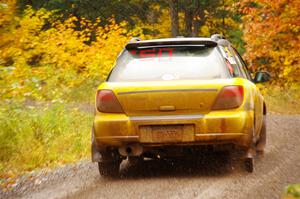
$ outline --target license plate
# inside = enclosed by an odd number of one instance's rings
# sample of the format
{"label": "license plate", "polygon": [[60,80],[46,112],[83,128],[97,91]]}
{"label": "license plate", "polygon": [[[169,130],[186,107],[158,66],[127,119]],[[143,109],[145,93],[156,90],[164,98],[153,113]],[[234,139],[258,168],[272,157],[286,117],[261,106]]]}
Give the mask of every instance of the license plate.
{"label": "license plate", "polygon": [[152,141],[155,142],[178,142],[182,141],[183,133],[183,126],[181,125],[170,125],[168,126],[153,126],[151,127],[152,131]]}

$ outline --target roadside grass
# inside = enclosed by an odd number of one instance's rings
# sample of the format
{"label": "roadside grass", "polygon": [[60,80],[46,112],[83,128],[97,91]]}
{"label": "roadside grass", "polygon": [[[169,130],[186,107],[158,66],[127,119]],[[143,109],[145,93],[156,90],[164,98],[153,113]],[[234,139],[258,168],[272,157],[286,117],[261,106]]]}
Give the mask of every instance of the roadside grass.
{"label": "roadside grass", "polygon": [[74,103],[81,104],[94,104],[96,89],[101,83],[102,82],[101,80],[93,79],[89,79],[87,80],[86,80],[81,84],[71,89],[67,89],[63,92],[62,93],[60,97],[61,98],[67,103],[70,104]]}
{"label": "roadside grass", "polygon": [[267,106],[268,112],[270,113],[291,114],[300,114],[300,85],[296,84],[292,85],[288,87],[282,87],[271,85],[266,84],[266,85],[261,86],[261,90],[265,99]]}
{"label": "roadside grass", "polygon": [[281,198],[286,199],[299,199],[300,197],[300,184],[290,184],[292,185],[288,185],[287,188],[286,186],[283,194],[283,197]]}
{"label": "roadside grass", "polygon": [[32,106],[20,105],[23,103],[17,103],[12,103],[0,106],[0,179],[12,178],[21,174],[27,171],[31,171],[38,168],[53,167],[67,163],[74,162],[88,156],[90,149],[90,132],[92,124],[92,114],[88,112],[78,110],[77,108],[72,108],[62,104],[56,103],[48,105]]}

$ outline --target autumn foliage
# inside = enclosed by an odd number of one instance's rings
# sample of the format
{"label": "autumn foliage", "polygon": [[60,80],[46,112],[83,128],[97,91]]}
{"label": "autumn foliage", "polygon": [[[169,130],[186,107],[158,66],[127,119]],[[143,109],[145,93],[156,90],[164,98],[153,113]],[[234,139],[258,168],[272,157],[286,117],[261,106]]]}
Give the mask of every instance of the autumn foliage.
{"label": "autumn foliage", "polygon": [[101,21],[99,19],[93,22],[84,18],[80,18],[73,16],[69,16],[66,20],[61,20],[54,12],[41,9],[36,11],[29,7],[24,12],[23,17],[13,18],[4,22],[7,23],[10,21],[10,28],[3,30],[1,34],[0,69],[0,84],[1,88],[0,93],[2,99],[23,98],[46,100],[57,98],[61,95],[60,91],[64,89],[73,88],[83,83],[89,79],[95,79],[104,80],[113,65],[115,59],[118,54],[126,43],[134,36],[142,34],[137,27],[128,31],[126,22],[116,23],[113,17],[109,19],[109,23],[103,27],[99,25]]}
{"label": "autumn foliage", "polygon": [[[106,19],[104,24],[99,18],[92,20],[81,17],[77,17],[73,15],[63,16],[54,11],[43,9],[34,10],[30,7],[24,10],[22,15],[17,14],[16,0],[6,0],[5,4],[1,4],[0,37],[1,41],[0,50],[0,91],[2,99],[23,98],[46,100],[58,98],[63,95],[61,91],[71,89],[83,84],[88,80],[93,79],[104,80],[112,66],[117,55],[128,41],[134,36],[140,36],[145,38],[158,37],[171,37],[171,22],[168,9],[161,7],[159,3],[154,3],[150,9],[156,13],[160,13],[160,17],[152,22],[135,19],[136,25],[130,27],[126,21],[117,23],[114,17]],[[231,0],[226,0],[223,8],[232,14],[219,18],[215,13],[221,12],[223,7],[219,7],[214,10],[209,7],[203,11],[203,16],[198,19],[205,21],[198,31],[201,36],[208,36],[216,32],[224,32],[241,51],[246,51],[244,57],[252,70],[266,70],[270,72],[275,83],[282,85],[299,81],[300,70],[299,55],[300,44],[299,39],[300,22],[299,17],[300,3],[296,0],[281,0],[277,1],[265,0],[245,0],[238,2]],[[182,33],[186,20],[184,13],[179,13],[179,27]],[[239,19],[234,14],[242,19],[243,26],[238,24]],[[243,37],[241,33],[241,27],[243,31]],[[227,29],[222,31],[222,27]]]}
{"label": "autumn foliage", "polygon": [[300,12],[299,14],[300,6],[300,2],[297,0],[280,0],[276,1],[268,0],[244,0],[241,6],[241,11],[244,15],[242,19],[244,23],[244,38],[246,51],[245,58],[253,70],[257,70],[262,69],[271,72],[274,82],[281,85],[288,84],[292,82],[299,82],[300,70]]}
{"label": "autumn foliage", "polygon": [[271,72],[273,86],[268,83],[264,92],[269,112],[299,113],[300,57],[300,4],[299,0],[170,0],[166,1],[158,0],[96,0],[74,1],[57,0],[53,1],[43,0],[36,1],[14,0],[0,0],[0,170],[0,186],[3,178],[9,178],[17,174],[34,169],[58,165],[85,157],[89,154],[90,133],[92,121],[90,112],[77,107],[93,102],[96,87],[105,80],[118,54],[132,37],[140,37],[146,39],[168,37],[181,35],[188,36],[203,36],[208,37],[212,34],[221,33],[225,35],[243,56],[253,72],[260,70]]}

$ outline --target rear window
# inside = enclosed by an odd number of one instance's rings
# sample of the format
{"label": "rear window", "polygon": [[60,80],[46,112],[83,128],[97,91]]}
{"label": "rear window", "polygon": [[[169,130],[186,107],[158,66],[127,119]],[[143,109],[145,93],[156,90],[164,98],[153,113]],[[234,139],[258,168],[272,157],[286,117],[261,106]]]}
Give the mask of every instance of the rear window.
{"label": "rear window", "polygon": [[109,77],[108,81],[114,82],[131,81],[161,81],[184,80],[197,80],[208,79],[227,78],[227,73],[224,66],[225,62],[218,51],[216,47],[208,48],[201,46],[181,46],[177,47],[171,46],[173,47],[157,47],[134,50],[129,51],[125,50],[120,56],[114,68]]}

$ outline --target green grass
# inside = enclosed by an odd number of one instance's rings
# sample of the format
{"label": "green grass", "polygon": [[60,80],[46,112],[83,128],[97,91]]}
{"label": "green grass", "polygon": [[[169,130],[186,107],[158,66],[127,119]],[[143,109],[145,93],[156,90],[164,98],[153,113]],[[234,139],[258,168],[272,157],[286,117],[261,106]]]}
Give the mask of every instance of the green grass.
{"label": "green grass", "polygon": [[289,186],[285,187],[284,194],[283,198],[286,199],[299,199],[300,197],[300,184],[295,184],[291,185],[287,185]]}
{"label": "green grass", "polygon": [[57,104],[34,106],[17,105],[17,103],[1,105],[0,110],[0,179],[22,174],[26,171],[30,171],[38,168],[51,167],[75,161],[88,156],[90,149],[90,134],[92,123],[92,114],[87,112],[83,112],[73,108],[67,107],[61,104]]}

